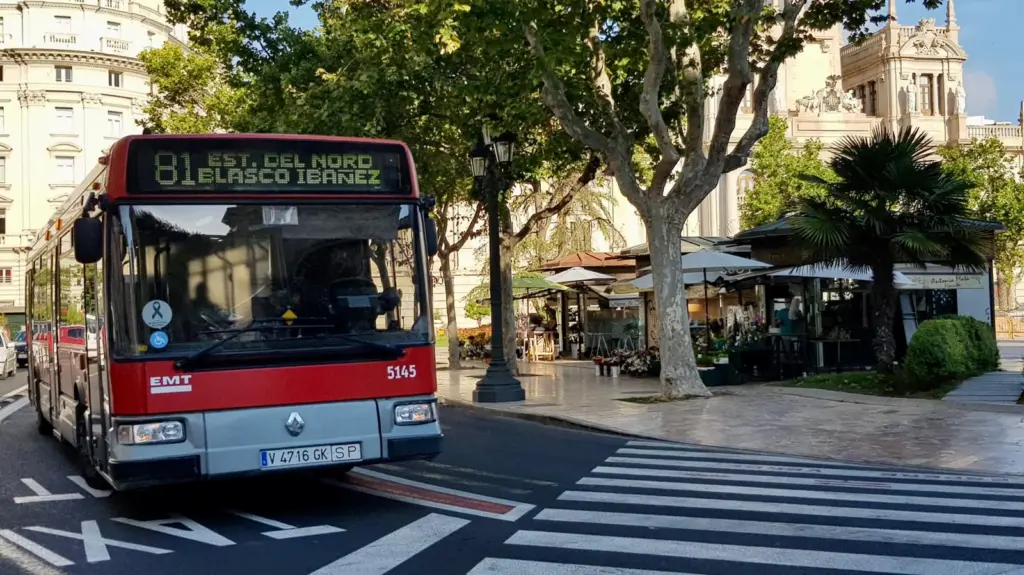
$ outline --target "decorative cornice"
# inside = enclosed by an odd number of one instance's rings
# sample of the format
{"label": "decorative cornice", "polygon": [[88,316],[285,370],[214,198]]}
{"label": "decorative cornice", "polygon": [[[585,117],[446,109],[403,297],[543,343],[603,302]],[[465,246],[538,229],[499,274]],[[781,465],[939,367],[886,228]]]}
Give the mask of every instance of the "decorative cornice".
{"label": "decorative cornice", "polygon": [[13,152],[13,148],[1,142],[0,143],[0,154],[7,153]]}
{"label": "decorative cornice", "polygon": [[118,69],[141,73],[145,73],[145,66],[138,60],[134,58],[99,53],[75,52],[53,49],[23,48],[0,49],[0,58],[7,58],[17,63],[40,62],[63,62],[95,65],[109,69]]}
{"label": "decorative cornice", "polygon": [[19,101],[23,106],[40,105],[46,104],[46,90],[18,90],[18,97]]}
{"label": "decorative cornice", "polygon": [[104,103],[101,94],[89,93],[84,93],[84,91],[81,95],[81,100],[84,105],[91,106],[100,106]]}
{"label": "decorative cornice", "polygon": [[82,148],[75,144],[70,142],[59,142],[48,147],[47,150],[51,152],[68,152],[79,153],[83,151]]}

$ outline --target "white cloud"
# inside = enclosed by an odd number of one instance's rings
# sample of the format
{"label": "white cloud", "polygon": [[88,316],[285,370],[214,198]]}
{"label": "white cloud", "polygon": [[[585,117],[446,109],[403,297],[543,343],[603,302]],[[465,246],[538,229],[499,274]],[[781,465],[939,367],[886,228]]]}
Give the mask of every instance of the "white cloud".
{"label": "white cloud", "polygon": [[964,86],[967,96],[967,112],[973,115],[983,115],[990,117],[996,112],[998,96],[994,79],[988,74],[982,71],[966,71],[964,75]]}

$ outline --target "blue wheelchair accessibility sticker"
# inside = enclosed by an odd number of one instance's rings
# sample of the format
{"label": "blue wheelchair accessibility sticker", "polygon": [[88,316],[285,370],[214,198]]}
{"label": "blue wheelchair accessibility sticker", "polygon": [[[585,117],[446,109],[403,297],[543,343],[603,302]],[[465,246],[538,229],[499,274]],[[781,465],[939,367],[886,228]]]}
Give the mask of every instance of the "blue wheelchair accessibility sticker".
{"label": "blue wheelchair accessibility sticker", "polygon": [[160,349],[165,348],[169,341],[167,334],[161,331],[156,331],[151,334],[150,339],[150,343],[153,348]]}

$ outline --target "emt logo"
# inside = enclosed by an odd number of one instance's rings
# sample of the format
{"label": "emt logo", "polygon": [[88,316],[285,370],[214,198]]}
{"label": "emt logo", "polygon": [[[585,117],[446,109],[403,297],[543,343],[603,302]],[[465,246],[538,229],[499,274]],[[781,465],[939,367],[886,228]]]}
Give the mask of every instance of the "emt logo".
{"label": "emt logo", "polygon": [[192,375],[183,375],[179,376],[158,376],[150,377],[150,390],[152,394],[185,393],[192,391],[191,380]]}

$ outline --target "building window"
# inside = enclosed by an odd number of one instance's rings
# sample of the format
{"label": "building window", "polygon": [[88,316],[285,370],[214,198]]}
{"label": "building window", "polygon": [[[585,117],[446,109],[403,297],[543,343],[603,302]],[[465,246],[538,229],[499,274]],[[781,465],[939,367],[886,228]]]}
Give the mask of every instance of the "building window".
{"label": "building window", "polygon": [[0,184],[5,184],[7,180],[6,179],[6,157],[0,157]]}
{"label": "building window", "polygon": [[155,33],[152,31],[147,31],[148,43],[150,47],[154,47],[154,43]]}
{"label": "building window", "polygon": [[752,105],[752,96],[754,85],[750,84],[745,91],[744,96],[740,108],[740,112],[747,114],[752,113],[753,110]]}
{"label": "building window", "polygon": [[0,235],[6,234],[6,210],[0,209]]}
{"label": "building window", "polygon": [[121,26],[119,22],[108,21],[106,24],[107,33],[109,38],[119,38],[121,33]]}
{"label": "building window", "polygon": [[68,66],[55,66],[55,82],[72,82],[72,67]]}
{"label": "building window", "polygon": [[928,74],[921,74],[918,79],[919,91],[920,113],[923,115],[934,115],[933,96],[933,84],[932,75]]}
{"label": "building window", "polygon": [[6,267],[0,269],[0,284],[9,284],[13,283],[13,272],[12,268]]}
{"label": "building window", "polygon": [[877,99],[876,82],[870,81],[868,84],[868,96],[866,108],[866,112],[870,115],[877,116]]}
{"label": "building window", "polygon": [[755,182],[754,176],[750,171],[746,171],[741,173],[737,181],[737,205],[742,206],[745,196],[753,189]]}
{"label": "building window", "polygon": [[59,33],[66,34],[70,34],[72,30],[71,25],[71,16],[54,16],[54,32]]}
{"label": "building window", "polygon": [[55,173],[56,183],[65,184],[75,184],[75,158],[70,156],[57,156],[55,159]]}
{"label": "building window", "polygon": [[123,74],[120,72],[112,71],[108,71],[108,85],[112,87],[123,87]]}
{"label": "building window", "polygon": [[6,133],[5,109],[5,108],[0,106],[0,133]]}
{"label": "building window", "polygon": [[73,108],[61,108],[55,108],[55,121],[54,132],[60,134],[75,134],[74,121],[74,112]]}
{"label": "building window", "polygon": [[121,112],[108,112],[108,136],[119,137],[123,134],[123,116]]}

